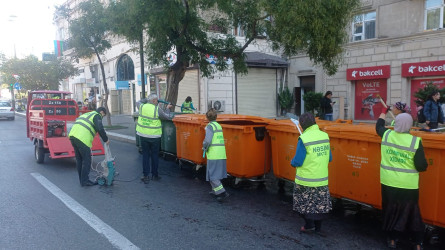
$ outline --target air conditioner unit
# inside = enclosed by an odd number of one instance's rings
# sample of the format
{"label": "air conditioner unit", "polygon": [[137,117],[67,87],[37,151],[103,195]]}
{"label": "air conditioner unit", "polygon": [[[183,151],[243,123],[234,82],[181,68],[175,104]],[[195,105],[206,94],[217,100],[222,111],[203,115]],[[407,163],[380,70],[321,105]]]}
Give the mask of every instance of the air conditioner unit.
{"label": "air conditioner unit", "polygon": [[225,101],[223,100],[210,100],[209,103],[209,109],[212,108],[219,112],[224,112],[225,110]]}

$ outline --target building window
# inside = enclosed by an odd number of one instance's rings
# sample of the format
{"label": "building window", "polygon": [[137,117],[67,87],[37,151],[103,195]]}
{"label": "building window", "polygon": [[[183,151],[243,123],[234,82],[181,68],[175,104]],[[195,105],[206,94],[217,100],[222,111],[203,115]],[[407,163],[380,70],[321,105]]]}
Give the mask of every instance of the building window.
{"label": "building window", "polygon": [[444,13],[443,15],[444,7],[444,1],[442,0],[426,0],[425,3],[425,30],[430,30],[442,28],[444,27]]}
{"label": "building window", "polygon": [[119,60],[117,66],[117,81],[135,80],[134,69],[134,65],[132,59],[127,55],[123,55]]}
{"label": "building window", "polygon": [[245,36],[245,32],[241,25],[237,25],[239,26],[232,27],[232,31],[231,34],[235,36]]}
{"label": "building window", "polygon": [[370,12],[358,15],[355,16],[352,25],[352,41],[358,41],[375,38],[376,16],[376,12],[374,11],[375,12]]}

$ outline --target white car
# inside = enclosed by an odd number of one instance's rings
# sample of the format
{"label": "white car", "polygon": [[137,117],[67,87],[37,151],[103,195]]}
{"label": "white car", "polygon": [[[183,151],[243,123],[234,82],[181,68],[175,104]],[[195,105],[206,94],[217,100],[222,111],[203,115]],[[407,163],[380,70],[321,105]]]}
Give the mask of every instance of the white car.
{"label": "white car", "polygon": [[0,101],[0,118],[6,118],[9,120],[14,120],[15,118],[15,113],[14,109],[11,104],[11,102],[7,101]]}

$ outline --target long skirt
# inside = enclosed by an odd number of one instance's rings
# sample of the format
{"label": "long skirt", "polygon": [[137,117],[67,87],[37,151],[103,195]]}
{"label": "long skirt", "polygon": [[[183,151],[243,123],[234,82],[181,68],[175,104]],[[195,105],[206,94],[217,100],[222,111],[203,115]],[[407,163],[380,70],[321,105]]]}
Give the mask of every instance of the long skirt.
{"label": "long skirt", "polygon": [[421,217],[420,209],[418,205],[418,201],[419,193],[418,189],[404,189],[387,186],[382,184],[381,186],[382,196],[383,227],[384,231],[397,231],[402,232],[407,231],[411,231],[415,232],[424,230],[424,224]]}
{"label": "long skirt", "polygon": [[331,200],[328,186],[314,187],[310,187],[299,185],[295,185],[294,189],[293,198],[293,210],[296,211],[306,219],[319,220],[324,219],[332,208],[332,204]]}

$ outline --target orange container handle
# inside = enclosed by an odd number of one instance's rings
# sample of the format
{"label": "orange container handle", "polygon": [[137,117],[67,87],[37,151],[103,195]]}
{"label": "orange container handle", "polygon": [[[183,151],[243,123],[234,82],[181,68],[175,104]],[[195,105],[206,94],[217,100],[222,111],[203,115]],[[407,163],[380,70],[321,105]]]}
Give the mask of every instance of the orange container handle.
{"label": "orange container handle", "polygon": [[341,123],[352,124],[352,120],[338,119],[334,122],[337,123]]}
{"label": "orange container handle", "polygon": [[245,126],[244,129],[244,131],[242,132],[247,133],[252,133],[253,131],[252,127],[250,126]]}

